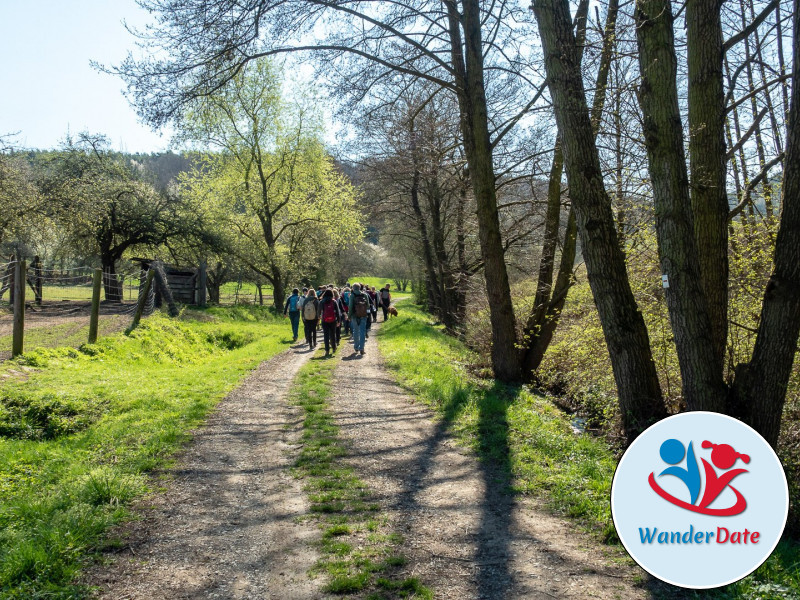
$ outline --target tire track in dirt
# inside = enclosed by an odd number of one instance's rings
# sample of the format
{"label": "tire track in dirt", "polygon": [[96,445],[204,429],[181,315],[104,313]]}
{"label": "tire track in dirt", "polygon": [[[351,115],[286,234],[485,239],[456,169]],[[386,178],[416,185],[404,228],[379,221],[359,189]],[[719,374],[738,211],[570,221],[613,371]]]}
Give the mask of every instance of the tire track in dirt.
{"label": "tire track in dirt", "polygon": [[93,567],[83,581],[100,589],[96,597],[102,599],[193,599],[224,598],[302,600],[324,598],[321,579],[311,580],[307,573],[319,557],[313,545],[320,535],[317,525],[299,520],[308,513],[309,504],[301,483],[289,473],[297,452],[302,425],[302,410],[289,405],[288,394],[295,375],[312,353],[298,345],[262,364],[215,408],[206,425],[194,432],[194,440],[178,459],[176,466],[167,471],[172,477],[165,493],[147,499],[150,506],[140,507],[141,520],[128,524],[118,532],[127,545],[106,565]]}
{"label": "tire track in dirt", "polygon": [[436,598],[459,599],[604,598],[636,599],[649,597],[648,592],[634,585],[634,578],[642,572],[632,567],[612,564],[605,549],[587,535],[579,533],[574,524],[547,513],[532,500],[503,493],[502,475],[490,464],[457,445],[447,431],[447,425],[422,404],[414,402],[392,379],[381,360],[374,338],[367,341],[366,356],[355,356],[347,342],[340,349],[331,408],[349,451],[345,460],[368,486],[396,531],[405,536],[402,551],[408,560],[406,576],[417,577],[433,589]]}

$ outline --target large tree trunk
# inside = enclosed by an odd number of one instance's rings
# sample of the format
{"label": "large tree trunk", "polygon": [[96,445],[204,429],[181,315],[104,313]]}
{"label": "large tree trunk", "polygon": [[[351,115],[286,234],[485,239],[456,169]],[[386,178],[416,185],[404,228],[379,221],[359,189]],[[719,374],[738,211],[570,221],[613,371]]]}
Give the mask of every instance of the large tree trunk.
{"label": "large tree trunk", "polygon": [[101,254],[101,260],[103,275],[104,294],[106,301],[113,302],[122,302],[123,298],[123,290],[122,283],[119,278],[116,271],[116,258],[108,254]]}
{"label": "large tree trunk", "polygon": [[[484,269],[492,330],[492,345],[491,354],[494,376],[501,381],[518,381],[521,375],[520,354],[516,347],[517,338],[514,311],[504,254],[496,196],[496,185],[489,129],[483,67],[483,48],[481,36],[481,14],[479,0],[462,0],[463,13],[459,15],[454,2],[450,0],[447,4],[449,15],[452,59],[456,80],[465,152],[477,207],[478,230]],[[459,26],[463,26],[464,41],[463,50]]]}
{"label": "large tree trunk", "polygon": [[589,281],[598,311],[610,355],[619,397],[621,417],[627,438],[630,442],[646,427],[667,414],[662,398],[656,370],[652,357],[647,330],[630,288],[623,254],[619,248],[610,200],[604,188],[599,158],[581,76],[579,56],[566,0],[535,0],[534,7],[543,46],[548,81],[559,130],[562,135],[565,166]]}
{"label": "large tree trunk", "polygon": [[286,282],[284,276],[279,267],[273,264],[271,268],[272,274],[271,281],[273,288],[273,302],[276,311],[281,312],[283,308],[283,304],[286,298]]}
{"label": "large tree trunk", "polygon": [[220,301],[220,289],[228,272],[228,267],[224,266],[221,262],[217,262],[214,268],[207,271],[207,289],[210,302],[218,305]]}
{"label": "large tree trunk", "polygon": [[[701,284],[701,273],[690,199],[676,80],[677,71],[671,5],[670,0],[637,0],[635,15],[641,77],[639,100],[643,117],[643,128],[653,189],[658,245],[662,273],[669,278],[665,294],[682,377],[683,395],[689,409],[723,412],[725,408],[726,387],[722,378],[722,365],[709,312],[709,306]],[[713,242],[702,252],[714,252],[718,262],[718,235],[728,236],[725,227],[721,235],[715,220],[712,232],[702,228],[701,233]]]}
{"label": "large tree trunk", "polygon": [[706,299],[711,326],[713,354],[706,357],[716,373],[722,373],[728,325],[728,225],[727,221],[728,205],[726,186],[726,147],[724,135],[725,116],[723,84],[723,49],[720,0],[688,0],[686,7],[688,73],[689,77],[688,92],[689,145],[691,184],[691,209],[694,219],[694,233],[699,263],[701,289]]}
{"label": "large tree trunk", "polygon": [[[774,269],[767,286],[753,355],[749,365],[738,368],[734,387],[735,395],[747,422],[773,446],[777,445],[788,382],[797,349],[798,334],[800,330],[800,100],[797,93],[800,86],[800,74],[796,68],[792,75],[792,89],[784,168],[781,223],[776,242]],[[797,65],[800,58],[800,0],[794,0],[794,21],[793,64]]]}

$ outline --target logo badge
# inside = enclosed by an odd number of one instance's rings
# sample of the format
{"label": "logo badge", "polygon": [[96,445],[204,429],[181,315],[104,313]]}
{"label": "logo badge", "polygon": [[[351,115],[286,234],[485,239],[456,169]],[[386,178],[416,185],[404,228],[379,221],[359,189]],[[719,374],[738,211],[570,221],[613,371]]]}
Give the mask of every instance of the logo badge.
{"label": "logo badge", "polygon": [[759,434],[740,421],[718,413],[688,412],[662,420],[641,434],[624,454],[615,472],[611,497],[612,516],[620,539],[631,557],[644,569],[656,577],[677,586],[698,589],[713,588],[731,583],[749,574],[768,558],[780,539],[788,513],[788,488],[783,470],[773,450]]}

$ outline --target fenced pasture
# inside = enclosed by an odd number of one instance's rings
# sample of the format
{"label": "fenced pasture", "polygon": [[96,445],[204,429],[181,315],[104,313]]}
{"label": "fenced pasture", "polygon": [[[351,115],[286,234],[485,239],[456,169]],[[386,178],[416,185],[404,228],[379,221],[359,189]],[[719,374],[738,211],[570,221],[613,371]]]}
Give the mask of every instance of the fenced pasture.
{"label": "fenced pasture", "polygon": [[[112,274],[88,267],[55,268],[43,266],[37,256],[30,265],[24,260],[12,260],[0,266],[0,360],[4,360],[30,349],[75,346],[94,341],[100,336],[112,334],[131,325],[138,307],[141,313],[151,313],[155,301],[151,289],[143,294],[140,278],[121,274]],[[102,301],[103,290],[116,296],[115,301]]]}
{"label": "fenced pasture", "polygon": [[[65,346],[77,347],[87,342],[90,322],[91,301],[82,300],[62,300],[58,301],[44,301],[41,306],[28,305],[26,309],[25,322],[25,349],[66,347]],[[99,309],[98,336],[103,337],[123,330],[130,325],[136,304],[134,296],[134,302],[112,303],[102,303]],[[0,360],[6,360],[11,357],[13,333],[13,314],[8,308],[0,309]]]}
{"label": "fenced pasture", "polygon": [[[141,274],[122,273],[113,275],[88,266],[68,267],[43,266],[36,257],[29,266],[25,263],[25,275],[16,274],[17,263],[13,260],[0,265],[0,360],[5,360],[18,353],[38,348],[78,347],[90,340],[93,294],[97,294],[96,336],[109,335],[132,326],[139,299],[145,286]],[[220,288],[219,306],[254,305],[272,306],[272,287],[250,281],[241,280],[224,283]],[[395,282],[389,278],[356,275],[350,278],[350,283],[358,281],[378,289],[390,283],[394,300],[400,300],[411,296],[410,290],[403,292],[397,291]],[[15,277],[24,277],[24,309],[22,323],[17,325],[18,333],[23,339],[14,343],[15,315],[14,296],[19,286]],[[154,283],[155,290],[150,290],[142,301],[142,312],[147,315],[166,298]],[[110,291],[115,294],[119,301],[104,300]],[[146,270],[150,263],[146,261],[141,264]]]}

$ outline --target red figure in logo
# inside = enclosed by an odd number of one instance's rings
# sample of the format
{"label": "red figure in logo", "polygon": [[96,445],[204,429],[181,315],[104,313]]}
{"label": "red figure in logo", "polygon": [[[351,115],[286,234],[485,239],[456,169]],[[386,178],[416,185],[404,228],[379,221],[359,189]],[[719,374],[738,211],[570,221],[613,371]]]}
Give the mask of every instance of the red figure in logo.
{"label": "red figure in logo", "polygon": [[[711,504],[736,476],[748,471],[744,469],[735,469],[724,473],[718,477],[716,471],[705,459],[701,459],[704,467],[706,478],[706,484],[704,494],[699,507],[704,508]],[[736,452],[729,444],[714,444],[709,441],[703,441],[701,446],[705,449],[712,448],[711,459],[714,466],[723,470],[731,468],[739,458],[746,464],[750,463],[750,456]],[[738,514],[746,508],[746,501],[738,490],[730,486],[732,491],[736,494],[737,502],[732,508],[738,508],[741,503],[741,509],[730,514]]]}
{"label": "red figure in logo", "polygon": [[[714,468],[705,459],[701,458],[705,473],[705,488],[703,496],[698,505],[680,500],[667,492],[656,483],[654,473],[650,474],[648,481],[652,489],[660,496],[671,503],[693,512],[717,516],[731,516],[739,514],[745,510],[747,505],[746,499],[737,489],[730,485],[731,481],[739,475],[749,471],[741,468],[728,471],[718,475],[714,467],[722,470],[730,469],[740,458],[747,465],[750,461],[750,457],[746,454],[736,452],[734,448],[727,444],[715,444],[707,440],[702,442],[701,448],[712,449],[711,458]],[[715,509],[708,506],[713,503],[726,487],[730,487],[736,497],[736,501],[734,505],[727,508]],[[672,474],[668,468],[662,474]]]}

